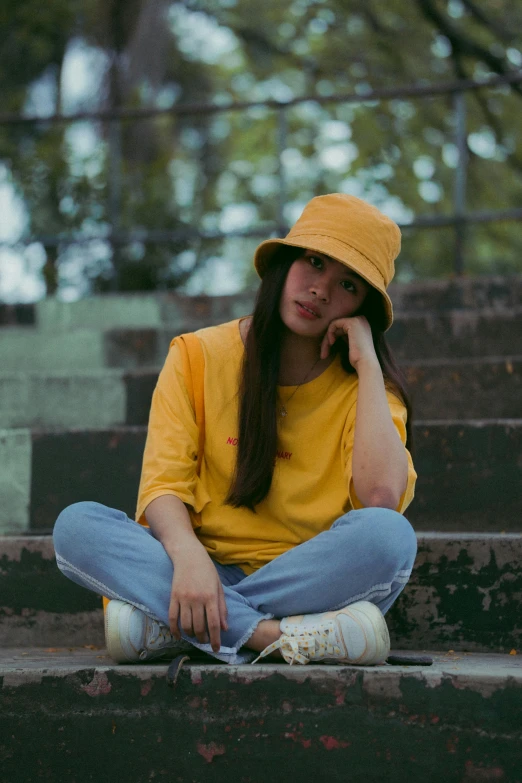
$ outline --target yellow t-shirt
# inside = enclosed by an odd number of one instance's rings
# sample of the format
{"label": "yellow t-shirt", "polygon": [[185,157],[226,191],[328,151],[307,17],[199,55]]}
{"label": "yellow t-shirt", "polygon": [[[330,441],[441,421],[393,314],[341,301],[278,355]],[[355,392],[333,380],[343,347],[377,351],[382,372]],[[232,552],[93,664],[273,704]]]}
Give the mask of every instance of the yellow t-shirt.
{"label": "yellow t-shirt", "polygon": [[[271,488],[265,500],[256,507],[256,512],[224,505],[235,466],[238,434],[238,380],[244,349],[237,320],[197,331],[205,359],[204,401],[205,407],[205,442],[200,477],[196,475],[198,429],[185,385],[180,352],[175,344],[170,349],[153,394],[137,504],[136,521],[146,521],[145,509],[151,501],[162,495],[173,494],[188,505],[196,534],[210,555],[221,563],[238,565],[248,574],[295,546],[330,528],[334,521],[349,510],[363,507],[354,491],[351,468],[358,380],[356,374],[346,375],[338,356],[320,376],[300,386],[288,405],[288,416],[279,419],[279,443]],[[406,408],[393,394],[388,393],[391,415],[404,444],[406,439]],[[397,509],[402,513],[413,499],[416,474],[408,451],[408,484]],[[296,387],[278,387],[279,397],[284,403]]]}

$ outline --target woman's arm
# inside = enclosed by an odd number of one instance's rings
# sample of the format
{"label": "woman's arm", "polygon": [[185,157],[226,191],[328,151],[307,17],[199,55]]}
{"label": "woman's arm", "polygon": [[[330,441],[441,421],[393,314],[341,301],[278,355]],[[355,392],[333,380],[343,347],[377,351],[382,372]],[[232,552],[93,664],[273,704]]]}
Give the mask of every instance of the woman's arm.
{"label": "woman's arm", "polygon": [[169,610],[169,621],[170,629],[175,638],[180,639],[178,619],[182,628],[188,635],[196,637],[201,644],[209,641],[215,653],[220,649],[220,630],[227,630],[227,611],[223,588],[215,566],[203,546],[195,535],[187,508],[179,498],[173,495],[163,495],[152,501],[146,508],[146,518],[154,537],[160,541],[173,563],[174,571]]}
{"label": "woman's arm", "polygon": [[321,348],[321,356],[328,355],[329,346],[340,336],[345,336],[349,345],[349,360],[358,375],[358,391],[352,462],[352,478],[355,491],[362,504],[367,507],[374,506],[396,509],[407,485],[408,463],[406,452],[392,419],[387,398],[382,372],[374,349],[370,326],[364,315],[349,318],[337,319],[330,324]]}
{"label": "woman's arm", "polygon": [[359,379],[352,463],[352,475],[355,492],[365,507],[375,506],[396,509],[407,484],[408,464],[405,449],[393,422],[387,400],[383,376],[377,358],[373,361],[362,361],[358,363],[357,370]]}

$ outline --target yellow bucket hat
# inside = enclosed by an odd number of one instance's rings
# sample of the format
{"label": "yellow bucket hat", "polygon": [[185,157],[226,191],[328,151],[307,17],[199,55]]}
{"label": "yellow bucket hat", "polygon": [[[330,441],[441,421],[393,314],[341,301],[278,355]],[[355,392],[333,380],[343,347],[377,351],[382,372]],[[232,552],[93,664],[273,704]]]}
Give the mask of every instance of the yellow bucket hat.
{"label": "yellow bucket hat", "polygon": [[373,206],[356,197],[338,193],[314,197],[305,207],[303,213],[284,239],[272,239],[262,242],[255,251],[254,264],[258,275],[262,278],[276,250],[284,245],[314,250],[335,259],[355,272],[381,293],[386,316],[386,330],[393,323],[393,306],[386,290],[395,273],[394,261],[400,251],[401,233],[397,224]]}

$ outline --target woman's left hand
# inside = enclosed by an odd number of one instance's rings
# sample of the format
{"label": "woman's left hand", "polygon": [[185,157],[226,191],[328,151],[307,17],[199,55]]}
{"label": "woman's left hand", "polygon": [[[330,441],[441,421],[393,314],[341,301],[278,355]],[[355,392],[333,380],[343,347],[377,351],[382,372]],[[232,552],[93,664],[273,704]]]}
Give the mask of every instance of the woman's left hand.
{"label": "woman's left hand", "polygon": [[343,338],[347,340],[349,351],[349,359],[350,363],[356,370],[360,362],[368,359],[378,361],[373,344],[371,329],[366,317],[361,315],[347,318],[341,318],[333,320],[329,326],[321,344],[320,358],[327,358],[331,347],[337,338]]}

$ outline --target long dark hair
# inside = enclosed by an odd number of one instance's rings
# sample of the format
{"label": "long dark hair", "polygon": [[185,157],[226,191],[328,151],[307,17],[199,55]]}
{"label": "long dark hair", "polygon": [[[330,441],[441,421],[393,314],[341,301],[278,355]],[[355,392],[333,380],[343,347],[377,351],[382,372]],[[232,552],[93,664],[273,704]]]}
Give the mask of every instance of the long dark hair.
{"label": "long dark hair", "polygon": [[[235,471],[225,503],[234,507],[245,507],[253,510],[267,495],[271,485],[277,448],[277,388],[280,369],[280,352],[284,328],[279,312],[280,300],[288,272],[294,260],[302,254],[302,248],[281,247],[274,255],[262,279],[246,341],[239,386],[239,408],[238,447]],[[375,351],[384,376],[386,387],[398,396],[407,408],[407,446],[412,452],[411,405],[404,376],[396,363],[384,335],[385,315],[381,295],[371,287],[359,313],[366,316],[371,327]],[[338,339],[331,349],[341,354],[341,364],[348,374],[356,372],[349,361],[347,343]]]}

